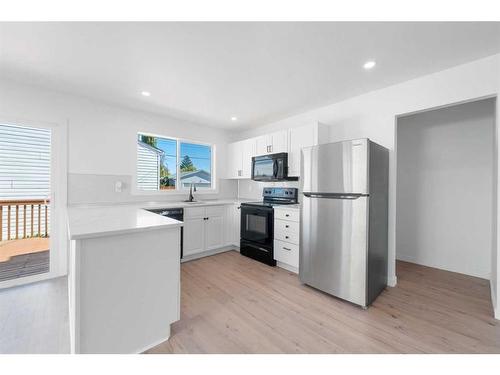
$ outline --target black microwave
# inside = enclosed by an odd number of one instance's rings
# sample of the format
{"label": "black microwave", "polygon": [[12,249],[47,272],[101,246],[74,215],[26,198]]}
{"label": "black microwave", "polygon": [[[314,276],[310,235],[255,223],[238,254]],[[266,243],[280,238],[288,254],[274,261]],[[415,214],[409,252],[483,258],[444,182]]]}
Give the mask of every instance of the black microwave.
{"label": "black microwave", "polygon": [[291,180],[288,176],[288,153],[278,153],[253,157],[252,158],[251,178],[255,181],[276,181]]}

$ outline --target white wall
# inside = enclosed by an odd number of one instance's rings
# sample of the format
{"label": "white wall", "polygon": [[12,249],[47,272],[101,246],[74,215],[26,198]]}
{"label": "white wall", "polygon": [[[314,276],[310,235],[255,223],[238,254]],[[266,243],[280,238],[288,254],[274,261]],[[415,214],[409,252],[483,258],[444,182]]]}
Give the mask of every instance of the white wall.
{"label": "white wall", "polygon": [[[187,122],[173,118],[132,110],[83,97],[71,95],[20,84],[16,82],[3,80],[0,84],[0,115],[24,119],[34,122],[39,121],[68,124],[68,200],[69,204],[90,203],[111,203],[131,201],[158,200],[179,200],[179,195],[134,195],[131,189],[132,177],[136,170],[137,132],[144,132],[216,144],[217,170],[224,167],[228,135],[225,131]],[[232,181],[218,181],[219,193],[206,196],[211,198],[236,196],[236,183]],[[126,182],[122,193],[114,193],[114,183],[117,179]]]}
{"label": "white wall", "polygon": [[[60,192],[67,192],[68,204],[107,203],[153,200],[158,201],[183,199],[178,195],[133,195],[131,190],[132,178],[136,168],[137,131],[207,142],[215,144],[217,159],[217,170],[225,165],[226,146],[228,137],[225,131],[215,129],[167,117],[132,110],[82,97],[52,91],[7,80],[0,80],[0,119],[10,119],[18,125],[27,124],[34,127],[38,124],[58,124],[67,129],[67,142],[64,140],[68,156],[68,176],[64,176]],[[219,190],[217,194],[197,195],[202,198],[235,197],[237,193],[237,185],[235,181],[221,180],[218,184]],[[67,253],[64,241],[55,263],[60,265],[56,276],[65,274],[67,263],[66,259]],[[125,182],[122,194],[114,192],[114,183],[119,180]],[[64,223],[65,220],[65,207],[58,209]],[[59,225],[60,228],[65,230],[65,225]],[[65,233],[60,238],[68,237]]]}
{"label": "white wall", "polygon": [[[395,219],[396,207],[395,192],[396,183],[395,179],[396,161],[394,149],[395,141],[395,117],[399,115],[491,95],[496,95],[499,90],[500,75],[498,71],[500,67],[500,54],[455,67],[447,70],[422,77],[313,110],[253,129],[233,134],[233,140],[238,140],[266,133],[270,131],[298,126],[318,121],[330,125],[330,142],[348,139],[367,137],[386,147],[390,150],[389,232],[389,285],[395,285],[396,281],[395,268]],[[376,69],[370,74],[377,74]]]}
{"label": "white wall", "polygon": [[397,187],[396,240],[397,259],[488,279],[491,271],[493,192],[493,141],[495,121],[495,99],[487,99],[398,118],[397,126]]}

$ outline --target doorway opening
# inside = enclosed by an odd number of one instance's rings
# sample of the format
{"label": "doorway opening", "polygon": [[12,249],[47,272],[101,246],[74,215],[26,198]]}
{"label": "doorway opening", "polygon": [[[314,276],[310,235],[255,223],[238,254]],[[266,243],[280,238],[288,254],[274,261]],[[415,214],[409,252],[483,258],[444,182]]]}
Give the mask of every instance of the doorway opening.
{"label": "doorway opening", "polygon": [[480,100],[398,117],[397,122],[397,183],[396,206],[396,259],[489,280],[491,269],[492,233],[494,202],[493,180],[494,176],[495,98]]}
{"label": "doorway opening", "polygon": [[50,272],[50,260],[51,174],[51,141],[52,135],[50,129],[12,125],[0,123],[0,283]]}

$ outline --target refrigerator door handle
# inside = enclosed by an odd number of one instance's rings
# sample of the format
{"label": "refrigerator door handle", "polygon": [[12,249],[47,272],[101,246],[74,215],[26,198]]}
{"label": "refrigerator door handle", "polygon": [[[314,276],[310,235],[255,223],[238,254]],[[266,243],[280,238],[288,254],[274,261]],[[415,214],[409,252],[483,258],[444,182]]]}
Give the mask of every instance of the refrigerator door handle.
{"label": "refrigerator door handle", "polygon": [[317,198],[338,199],[344,199],[355,200],[361,197],[368,196],[368,194],[362,194],[354,193],[350,194],[340,193],[317,193],[305,192],[302,194],[306,197],[311,198]]}

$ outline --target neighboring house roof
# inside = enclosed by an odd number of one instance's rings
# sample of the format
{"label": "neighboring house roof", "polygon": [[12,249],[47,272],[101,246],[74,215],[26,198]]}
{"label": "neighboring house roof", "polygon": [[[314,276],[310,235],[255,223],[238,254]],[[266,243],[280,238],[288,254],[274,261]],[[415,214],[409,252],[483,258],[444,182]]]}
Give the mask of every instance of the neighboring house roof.
{"label": "neighboring house roof", "polygon": [[207,183],[207,184],[211,183],[211,178],[210,173],[204,170],[197,170],[197,171],[181,173],[181,182],[184,183]]}
{"label": "neighboring house roof", "polygon": [[159,154],[160,155],[164,154],[165,153],[161,150],[155,147],[143,142],[139,140],[137,140],[138,145],[139,145],[150,150]]}

